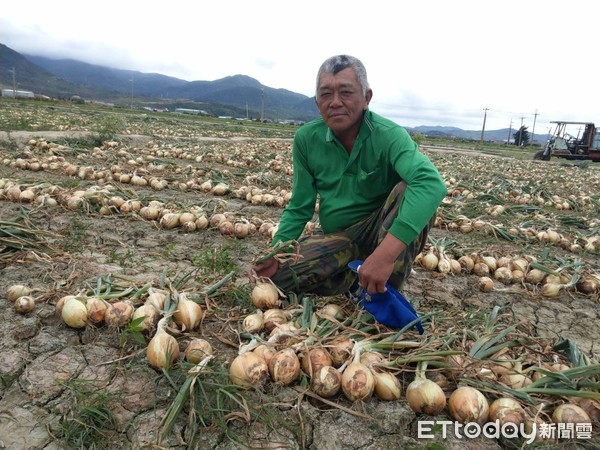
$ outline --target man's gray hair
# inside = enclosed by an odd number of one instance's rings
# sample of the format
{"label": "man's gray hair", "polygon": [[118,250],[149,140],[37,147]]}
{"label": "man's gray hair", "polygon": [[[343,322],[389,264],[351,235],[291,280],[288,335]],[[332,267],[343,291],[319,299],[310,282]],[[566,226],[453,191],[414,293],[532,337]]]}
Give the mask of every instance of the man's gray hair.
{"label": "man's gray hair", "polygon": [[336,55],[329,58],[323,63],[319,69],[317,76],[316,84],[317,94],[321,75],[325,73],[335,74],[349,67],[353,69],[362,88],[363,94],[364,96],[370,88],[367,77],[366,68],[360,60],[352,56],[343,54],[341,55]]}

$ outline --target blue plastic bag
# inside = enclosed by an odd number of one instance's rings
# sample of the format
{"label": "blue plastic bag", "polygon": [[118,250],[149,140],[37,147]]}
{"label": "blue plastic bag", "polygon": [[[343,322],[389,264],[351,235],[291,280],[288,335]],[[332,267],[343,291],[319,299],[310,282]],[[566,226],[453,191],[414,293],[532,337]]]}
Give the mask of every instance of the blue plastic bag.
{"label": "blue plastic bag", "polygon": [[[366,290],[359,287],[359,301],[366,310],[374,316],[376,320],[382,324],[392,328],[402,328],[415,320],[419,317],[412,305],[405,297],[389,284],[386,284],[386,292],[371,295],[367,294]],[[363,262],[359,260],[349,262],[348,267],[358,274],[358,269]],[[420,321],[414,324],[420,334],[424,334],[424,330]]]}

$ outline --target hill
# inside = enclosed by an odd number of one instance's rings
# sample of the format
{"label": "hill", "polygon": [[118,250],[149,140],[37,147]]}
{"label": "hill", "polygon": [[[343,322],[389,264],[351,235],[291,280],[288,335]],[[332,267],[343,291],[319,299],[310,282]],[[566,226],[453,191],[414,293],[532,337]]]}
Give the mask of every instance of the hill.
{"label": "hill", "polygon": [[[318,117],[318,111],[313,98],[284,89],[275,89],[263,85],[257,80],[248,76],[239,74],[212,81],[188,81],[160,74],[118,69],[86,63],[70,59],[57,60],[35,55],[23,55],[0,43],[0,67],[11,67],[9,71],[0,71],[0,83],[6,87],[13,87],[13,67],[18,89],[24,89],[57,98],[69,98],[77,94],[83,98],[113,103],[118,106],[134,105],[155,108],[184,108],[202,110],[213,116],[226,116],[269,119],[275,121],[293,120],[306,121]],[[411,132],[417,132],[430,136],[459,139],[480,140],[481,130],[464,130],[455,127],[439,126],[420,126],[407,129]],[[484,140],[504,141],[517,130],[485,130]],[[546,142],[546,135],[535,135],[532,140],[542,143]]]}
{"label": "hill", "polygon": [[[306,96],[283,89],[277,89],[262,85],[259,81],[244,75],[229,76],[215,81],[188,81],[159,74],[110,68],[69,59],[56,60],[36,55],[22,55],[0,44],[0,63],[4,67],[14,67],[18,81],[19,89],[27,89],[53,97],[63,98],[78,95],[84,98],[121,104],[131,104],[172,109],[179,107],[204,110],[212,115],[229,115],[238,117],[261,118],[276,120],[292,120],[305,121],[318,117],[318,111],[312,99]],[[12,87],[11,73],[0,73],[0,83]]]}

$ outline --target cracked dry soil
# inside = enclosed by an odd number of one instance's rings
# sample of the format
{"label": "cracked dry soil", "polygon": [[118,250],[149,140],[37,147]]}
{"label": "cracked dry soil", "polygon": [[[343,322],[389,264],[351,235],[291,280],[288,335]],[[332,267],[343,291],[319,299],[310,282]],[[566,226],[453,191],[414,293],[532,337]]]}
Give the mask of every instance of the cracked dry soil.
{"label": "cracked dry soil", "polygon": [[[129,347],[125,353],[119,342],[120,332],[105,328],[78,330],[70,329],[56,316],[54,304],[60,297],[96,283],[99,278],[111,274],[122,275],[139,283],[156,282],[165,268],[182,273],[195,267],[190,257],[209,247],[221,249],[231,244],[231,238],[212,230],[200,233],[161,230],[146,221],[130,217],[89,215],[84,218],[78,213],[61,208],[50,210],[31,208],[28,217],[36,226],[57,235],[54,245],[63,250],[51,258],[12,260],[0,267],[0,294],[13,284],[27,284],[44,295],[32,314],[17,315],[7,298],[0,297],[0,449],[66,449],[61,424],[78,408],[77,383],[97,390],[110,407],[116,421],[101,432],[102,440],[93,448],[185,449],[184,434],[188,418],[184,410],[172,433],[158,446],[156,440],[161,421],[175,394],[166,378],[146,365],[139,347]],[[232,420],[229,425],[257,447],[323,450],[338,449],[397,449],[404,448],[487,449],[504,448],[499,441],[483,438],[466,441],[452,437],[434,442],[416,439],[417,418],[404,401],[383,402],[372,399],[354,409],[346,403],[347,411],[301,396],[294,388],[281,388],[272,392],[281,418],[289,427],[280,427],[277,433],[263,424]],[[598,358],[598,303],[594,299],[565,292],[555,299],[541,299],[502,292],[481,293],[476,286],[476,277],[443,275],[416,267],[405,291],[419,312],[457,308],[489,310],[496,305],[509,308],[518,320],[528,323],[538,337],[554,342],[559,337],[574,339],[586,354]],[[248,311],[232,301],[207,314],[200,335],[210,340],[221,355],[233,355],[235,350],[224,344],[219,336],[235,342],[235,335],[222,321],[240,321]],[[218,427],[202,428],[192,448],[221,450],[241,448]],[[254,236],[237,243],[235,256],[241,280],[250,261],[267,246],[264,237]],[[251,216],[276,218],[280,212],[230,199],[228,210]],[[29,174],[4,166],[0,170],[0,177],[18,177],[57,182],[54,175],[46,173]],[[0,220],[12,222],[26,205],[1,201]],[[177,193],[181,201],[196,202],[205,195],[197,192]],[[166,192],[158,194],[148,189],[144,194],[155,197],[174,195]],[[444,230],[432,229],[432,237],[444,236]]]}

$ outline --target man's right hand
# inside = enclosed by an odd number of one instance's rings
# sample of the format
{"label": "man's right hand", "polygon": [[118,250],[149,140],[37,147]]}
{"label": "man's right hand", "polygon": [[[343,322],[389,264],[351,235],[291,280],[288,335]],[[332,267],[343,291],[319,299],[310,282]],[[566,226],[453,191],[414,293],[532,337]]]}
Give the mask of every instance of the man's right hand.
{"label": "man's right hand", "polygon": [[254,266],[253,268],[257,275],[257,276],[262,277],[270,278],[279,270],[279,263],[275,258],[271,258],[263,262]]}

